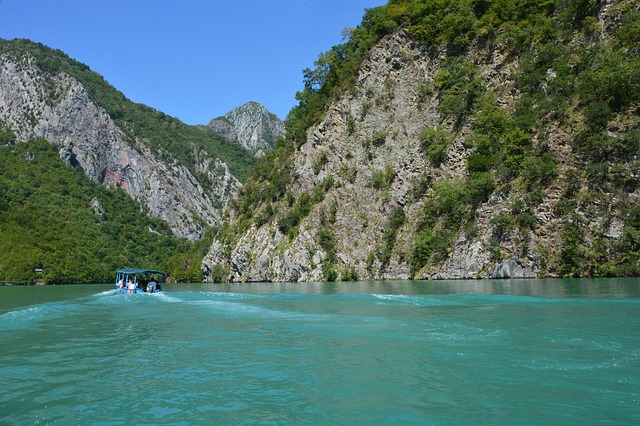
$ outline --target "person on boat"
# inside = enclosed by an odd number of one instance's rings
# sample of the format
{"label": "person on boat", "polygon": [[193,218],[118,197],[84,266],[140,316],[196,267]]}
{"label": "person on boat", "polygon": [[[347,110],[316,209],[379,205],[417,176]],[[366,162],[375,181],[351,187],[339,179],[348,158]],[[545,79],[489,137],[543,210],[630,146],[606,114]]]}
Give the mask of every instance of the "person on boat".
{"label": "person on boat", "polygon": [[136,287],[132,279],[130,277],[127,286],[127,294],[131,294],[133,291],[134,295],[136,292]]}
{"label": "person on boat", "polygon": [[157,291],[157,285],[156,281],[152,278],[148,283],[146,289],[147,287],[147,292],[154,293]]}
{"label": "person on boat", "polygon": [[124,279],[120,278],[117,284],[119,294],[121,292],[124,286],[123,280]]}

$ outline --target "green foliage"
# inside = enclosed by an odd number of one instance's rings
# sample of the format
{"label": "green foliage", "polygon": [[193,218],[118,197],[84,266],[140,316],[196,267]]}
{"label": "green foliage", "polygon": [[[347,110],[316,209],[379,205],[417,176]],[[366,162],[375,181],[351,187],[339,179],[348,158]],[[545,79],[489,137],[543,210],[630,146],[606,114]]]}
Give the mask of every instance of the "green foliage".
{"label": "green foliage", "polygon": [[[637,276],[640,272],[640,248],[638,244],[640,233],[640,207],[629,198],[622,200],[611,205],[605,205],[604,201],[609,201],[608,197],[600,196],[596,193],[583,193],[580,202],[593,202],[590,206],[582,211],[576,211],[575,206],[569,206],[562,218],[562,249],[556,260],[558,271],[562,276],[571,277],[599,277],[622,276]],[[605,231],[610,225],[614,217],[624,221],[621,238],[610,238],[605,235]],[[593,226],[594,216],[603,226]]]}
{"label": "green foliage", "polygon": [[384,177],[384,171],[380,170],[376,170],[372,173],[371,184],[372,187],[377,189],[381,189],[386,187],[386,185]]}
{"label": "green foliage", "polygon": [[553,160],[552,156],[548,151],[539,156],[528,156],[524,158],[521,164],[521,173],[530,190],[535,188],[535,184],[539,183],[545,186],[549,185],[557,175],[557,167]]}
{"label": "green foliage", "polygon": [[456,124],[460,125],[475,109],[484,91],[484,82],[478,75],[477,70],[471,61],[463,57],[455,56],[447,59],[442,63],[440,69],[435,76],[434,83],[436,88],[440,89],[440,102],[437,108],[444,118],[452,117],[456,120]]}
{"label": "green foliage", "polygon": [[321,188],[326,192],[327,192],[332,188],[334,187],[335,183],[335,178],[331,175],[326,175],[321,184]]}
{"label": "green foliage", "polygon": [[347,120],[347,131],[348,135],[353,135],[355,132],[355,125],[356,127],[355,119],[350,115],[348,115]]}
{"label": "green foliage", "polygon": [[406,215],[402,206],[396,206],[391,212],[384,226],[383,242],[383,246],[378,248],[377,252],[377,256],[381,264],[381,270],[384,270],[388,266],[394,246],[395,246],[397,233],[404,224],[406,219]]}
{"label": "green foliage", "polygon": [[385,141],[386,141],[387,133],[385,132],[376,132],[372,135],[371,140],[371,144],[374,146],[378,147],[384,145]]}
{"label": "green foliage", "polygon": [[198,179],[204,188],[210,188],[211,184],[205,174],[196,173],[197,151],[204,151],[214,158],[218,158],[228,164],[231,171],[239,180],[246,181],[255,162],[253,154],[237,144],[226,140],[208,129],[188,125],[175,118],[147,106],[131,102],[125,96],[110,85],[98,74],[92,71],[85,65],[71,59],[61,51],[48,48],[42,44],[20,39],[11,41],[0,40],[0,54],[9,54],[19,61],[23,60],[25,53],[29,53],[41,69],[52,76],[64,72],[80,81],[91,97],[98,105],[105,109],[114,121],[129,137],[133,145],[142,140],[157,154],[169,153],[178,163],[184,165]]}
{"label": "green foliage", "polygon": [[563,244],[560,256],[561,261],[559,271],[564,277],[580,277],[585,253],[585,248],[583,245],[583,240],[584,234],[582,221],[580,216],[576,214],[572,214],[571,216],[565,219],[562,235]]}
{"label": "green foliage", "polygon": [[437,219],[443,220],[450,224],[454,225],[457,229],[467,213],[468,204],[468,197],[467,188],[465,182],[461,180],[450,180],[446,179],[440,181],[434,185],[434,191],[432,196],[427,199],[424,212],[425,220],[424,225],[429,226],[434,225]]}
{"label": "green foliage", "polygon": [[291,238],[295,235],[292,232],[305,217],[307,217],[314,205],[322,201],[324,196],[322,192],[317,191],[313,193],[303,191],[297,199],[292,209],[287,212],[284,216],[279,219],[278,226],[281,232],[287,235]]}
{"label": "green foliage", "polygon": [[358,281],[359,278],[358,273],[355,267],[351,266],[347,266],[342,272],[341,276],[341,280],[344,281]]}
{"label": "green foliage", "polygon": [[467,181],[466,190],[466,201],[476,209],[481,204],[487,201],[495,189],[495,185],[492,173],[490,172],[484,172],[480,173],[475,173],[470,175]]}
{"label": "green foliage", "polygon": [[508,234],[514,229],[516,224],[515,219],[511,214],[505,211],[501,211],[498,215],[492,218],[489,222],[493,227],[492,237],[498,241],[503,241]]}
{"label": "green foliage", "polygon": [[328,158],[326,152],[324,151],[320,151],[314,160],[312,166],[316,174],[320,172],[328,162]]}
{"label": "green foliage", "polygon": [[426,199],[421,221],[414,237],[415,246],[409,260],[412,270],[414,274],[427,265],[435,264],[445,259],[457,233],[470,216],[470,206],[473,196],[471,196],[466,182],[461,180],[452,180],[446,179],[438,182],[433,186],[433,193]]}
{"label": "green foliage", "polygon": [[452,234],[448,229],[442,229],[437,231],[427,228],[422,230],[415,235],[415,247],[410,260],[411,267],[414,274],[427,264],[436,264],[445,259],[449,251],[449,246]]}
{"label": "green foliage", "polygon": [[325,251],[326,255],[324,263],[328,265],[333,265],[337,261],[336,250],[336,238],[335,234],[332,229],[328,226],[322,226],[317,234],[320,247]]}
{"label": "green foliage", "polygon": [[0,146],[11,145],[16,142],[16,138],[14,132],[9,128],[5,128],[4,126],[0,125]]}
{"label": "green foliage", "polygon": [[609,46],[601,45],[588,52],[584,52],[583,68],[579,74],[579,83],[577,87],[578,93],[583,100],[592,103],[603,103],[612,111],[619,112],[640,101],[640,58],[633,55],[627,55],[620,51],[615,51]]}
{"label": "green foliage", "polygon": [[337,281],[338,275],[338,274],[333,267],[327,264],[323,264],[322,268],[324,276],[326,281],[330,282],[334,282]]}
{"label": "green foliage", "polygon": [[229,268],[218,264],[215,265],[213,265],[210,275],[211,281],[215,283],[221,283],[226,282],[229,275]]}
{"label": "green foliage", "polygon": [[[416,42],[438,55],[438,69],[433,82],[420,81],[416,101],[420,109],[434,98],[441,117],[453,123],[454,131],[465,129],[464,139],[468,150],[466,177],[453,180],[423,173],[416,181],[411,197],[424,200],[424,210],[414,238],[415,249],[408,257],[414,274],[445,260],[460,234],[477,232],[475,212],[496,190],[523,201],[494,219],[494,232],[489,249],[496,260],[502,257],[501,238],[517,238],[524,248],[527,236],[540,225],[531,210],[563,172],[558,167],[568,159],[552,151],[545,135],[546,128],[568,128],[574,150],[579,154],[577,169],[562,176],[566,194],[556,207],[557,217],[565,221],[562,237],[566,245],[557,260],[547,252],[551,270],[570,276],[624,274],[638,270],[638,226],[632,218],[625,222],[624,243],[607,241],[602,231],[587,230],[574,214],[583,203],[577,200],[585,181],[590,189],[620,195],[620,191],[634,192],[638,187],[636,159],[640,153],[640,134],[636,117],[640,103],[639,11],[634,10],[633,2],[610,5],[615,17],[603,38],[598,21],[603,2],[588,0],[487,0],[390,0],[387,5],[367,10],[360,25],[346,33],[345,42],[320,55],[312,68],[303,71],[304,89],[296,94],[297,103],[286,119],[287,134],[276,151],[258,164],[236,207],[244,224],[268,203],[285,210],[257,217],[255,224],[278,217],[281,231],[293,234],[314,205],[312,193],[297,201],[286,188],[292,181],[291,160],[298,147],[306,141],[309,127],[320,122],[333,102],[352,91],[358,96],[357,77],[362,62],[379,39],[399,28],[406,28]],[[517,93],[513,102],[503,103],[505,87],[487,87],[484,52],[504,53]],[[420,134],[421,149],[434,167],[441,166],[453,138],[442,126],[425,130]],[[384,227],[384,243],[374,251],[384,269],[393,253],[399,216],[390,216]],[[360,120],[376,106],[386,108],[393,94],[393,79],[389,77],[376,98],[374,89],[366,92]],[[370,186],[381,191],[388,190],[394,179],[393,168],[372,171]],[[378,132],[361,141],[372,162],[375,148],[384,146],[388,135]],[[335,237],[327,227],[317,235],[326,253],[335,251]],[[340,271],[331,259],[322,266],[327,279],[336,280]],[[356,166],[343,168],[346,182],[356,183]],[[347,134],[356,134],[356,118],[347,116]],[[319,156],[312,166],[318,174],[324,168],[326,160]],[[336,183],[324,180],[317,193],[330,190]],[[620,207],[619,214],[627,218],[634,217],[629,206]],[[375,260],[372,253],[365,262],[371,274]],[[480,54],[468,55],[471,47],[479,49]]]}
{"label": "green foliage", "polygon": [[285,198],[287,193],[287,188],[292,179],[291,172],[291,164],[289,160],[291,153],[291,145],[280,139],[276,144],[276,149],[267,152],[265,156],[260,159],[253,171],[251,179],[241,189],[240,198],[232,200],[231,204],[241,215],[239,222],[248,225],[256,213],[260,212],[254,220],[256,224],[261,225],[267,222],[275,213],[272,207],[259,209],[260,205],[266,203],[274,203]]}
{"label": "green foliage", "polygon": [[395,177],[395,171],[391,165],[387,165],[384,170],[374,170],[372,174],[371,182],[371,186],[376,189],[388,189],[391,185]]}
{"label": "green foliage", "polygon": [[634,206],[629,209],[625,222],[623,233],[623,238],[620,245],[620,251],[618,271],[617,275],[630,276],[640,276],[640,206]]}
{"label": "green foliage", "polygon": [[453,138],[443,127],[439,126],[435,128],[426,128],[422,130],[419,137],[422,149],[430,160],[433,166],[438,167],[444,159],[446,152],[450,145]]}
{"label": "green foliage", "polygon": [[[116,269],[127,266],[140,266],[165,270],[176,280],[201,281],[200,262],[211,240],[194,243],[173,237],[167,224],[159,219],[152,219],[142,213],[138,205],[120,190],[110,190],[92,182],[81,172],[65,164],[59,159],[57,147],[43,140],[36,140],[0,148],[0,236],[0,280],[28,280],[32,278],[34,268],[43,268],[45,281],[52,284],[110,282]],[[101,212],[97,213],[93,210],[94,199],[101,205]],[[180,257],[180,264],[174,261]]]}
{"label": "green foliage", "polygon": [[336,236],[332,225],[335,224],[337,212],[337,205],[333,203],[329,212],[328,217],[324,209],[321,213],[320,220],[320,228],[317,233],[318,243],[325,253],[325,258],[323,259],[322,268],[326,281],[336,281],[338,275],[334,267],[337,261],[336,240]]}

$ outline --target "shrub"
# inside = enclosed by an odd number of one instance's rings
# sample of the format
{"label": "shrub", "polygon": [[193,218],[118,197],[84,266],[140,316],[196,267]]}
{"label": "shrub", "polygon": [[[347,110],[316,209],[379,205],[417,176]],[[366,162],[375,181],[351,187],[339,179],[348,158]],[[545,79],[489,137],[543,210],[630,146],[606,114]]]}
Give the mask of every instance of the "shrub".
{"label": "shrub", "polygon": [[330,282],[334,282],[336,281],[338,277],[338,273],[330,266],[326,264],[323,264],[322,267],[323,273],[326,281]]}
{"label": "shrub", "polygon": [[557,167],[553,160],[551,153],[547,152],[539,156],[529,155],[522,160],[521,171],[521,175],[527,184],[529,189],[535,188],[539,184],[546,186],[550,185],[557,175]]}
{"label": "shrub", "polygon": [[433,166],[438,167],[444,159],[446,152],[450,145],[452,140],[452,136],[440,126],[433,128],[427,128],[422,130],[419,137],[422,149],[430,160]]}
{"label": "shrub", "polygon": [[385,188],[385,184],[384,173],[382,170],[375,170],[372,174],[371,183],[372,187],[376,189],[380,189]]}
{"label": "shrub", "polygon": [[281,232],[288,235],[291,238],[295,234],[294,230],[298,225],[310,212],[314,205],[323,200],[323,194],[316,191],[313,195],[306,191],[303,191],[295,202],[293,206],[278,222],[278,226]]}
{"label": "shrub", "polygon": [[440,71],[437,72],[434,79],[435,86],[440,89],[440,102],[438,105],[438,111],[446,117],[451,117],[455,118],[458,125],[474,110],[479,100],[482,93],[484,92],[482,79],[477,74],[477,70],[471,61],[460,56],[455,56],[449,58],[442,63]]}
{"label": "shrub", "polygon": [[391,165],[387,165],[384,170],[376,170],[372,173],[371,186],[377,189],[388,189],[392,184],[395,177],[395,171]]}
{"label": "shrub", "polygon": [[325,151],[320,151],[313,162],[312,167],[315,173],[318,174],[324,167],[328,162],[328,157]]}
{"label": "shrub", "polygon": [[371,140],[371,144],[374,146],[380,146],[384,145],[385,141],[386,141],[387,133],[385,132],[376,132],[372,135]]}
{"label": "shrub", "polygon": [[214,265],[213,264],[210,277],[213,283],[222,283],[228,281],[229,271],[228,267],[223,266],[218,264]]}
{"label": "shrub", "polygon": [[383,229],[384,229],[383,238],[383,245],[377,249],[377,256],[381,263],[381,270],[385,269],[388,265],[393,249],[395,245],[397,232],[404,224],[406,217],[404,210],[402,206],[396,206],[389,215]]}
{"label": "shrub", "polygon": [[505,211],[501,211],[498,215],[492,218],[489,222],[493,227],[492,237],[498,242],[503,241],[505,238],[514,227],[515,225],[515,220],[509,213]]}
{"label": "shrub", "polygon": [[341,279],[343,281],[358,281],[358,273],[355,267],[351,266],[347,266],[342,272]]}

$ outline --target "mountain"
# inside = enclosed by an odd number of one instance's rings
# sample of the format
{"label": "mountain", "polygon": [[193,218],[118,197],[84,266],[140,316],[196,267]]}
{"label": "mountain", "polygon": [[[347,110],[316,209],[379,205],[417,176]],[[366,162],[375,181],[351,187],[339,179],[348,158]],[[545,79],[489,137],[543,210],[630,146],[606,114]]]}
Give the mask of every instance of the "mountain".
{"label": "mountain", "polygon": [[[160,219],[152,219],[123,191],[106,187],[92,181],[81,171],[62,161],[57,146],[41,138],[16,144],[10,131],[0,132],[0,237],[0,281],[32,282],[37,279],[50,284],[111,282],[115,270],[125,265],[143,265],[169,272],[172,280],[192,282],[201,278],[200,266],[202,245],[206,248],[208,244],[203,241],[191,242],[174,236],[167,223]],[[36,277],[33,272],[36,268],[44,271]]]}
{"label": "mountain", "polygon": [[271,113],[263,106],[255,102],[249,102],[241,106],[233,109],[223,116],[213,119],[208,123],[208,127],[226,139],[237,142],[243,147],[259,156],[264,155],[264,152],[274,148],[276,140],[284,136],[285,131],[283,122],[275,115]]}
{"label": "mountain", "polygon": [[236,192],[255,162],[252,153],[210,131],[203,131],[146,106],[133,103],[86,66],[71,59],[64,53],[27,40],[0,41],[0,126],[13,132],[17,143],[41,137],[57,145],[61,159],[83,171],[92,181],[114,188],[120,188],[133,198],[153,217],[166,220],[175,235],[193,240],[201,238],[207,228],[221,223],[220,210]]}
{"label": "mountain", "polygon": [[640,53],[640,6],[635,1],[493,2],[395,0],[366,12],[361,25],[351,31],[347,41],[320,55],[313,69],[305,70],[305,89],[296,95],[300,102],[287,116],[285,141],[258,163],[254,173],[224,213],[229,221],[221,228],[203,263],[206,281],[299,281],[373,279],[458,279],[536,277],[637,276],[640,272]]}

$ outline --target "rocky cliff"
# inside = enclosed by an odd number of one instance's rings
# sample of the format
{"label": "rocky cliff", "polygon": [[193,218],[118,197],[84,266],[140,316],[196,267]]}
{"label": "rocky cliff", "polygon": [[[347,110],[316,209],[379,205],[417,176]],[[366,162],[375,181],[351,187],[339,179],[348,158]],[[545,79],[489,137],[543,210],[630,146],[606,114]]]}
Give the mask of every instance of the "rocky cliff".
{"label": "rocky cliff", "polygon": [[255,102],[249,102],[241,106],[233,109],[223,116],[212,120],[207,124],[212,130],[229,140],[235,141],[258,156],[264,155],[264,152],[274,148],[275,141],[284,135],[284,123],[275,115],[271,113],[263,106]]}
{"label": "rocky cliff", "polygon": [[[314,281],[319,280],[435,278],[439,279],[606,275],[629,258],[637,269],[635,234],[640,192],[638,188],[638,119],[632,101],[609,113],[601,128],[592,128],[580,103],[598,108],[597,102],[565,91],[558,81],[576,73],[565,69],[562,54],[546,64],[539,56],[514,52],[509,45],[473,38],[462,52],[423,42],[414,28],[401,22],[398,27],[377,42],[360,65],[355,86],[330,102],[320,122],[307,129],[306,140],[285,158],[270,159],[272,166],[286,171],[289,181],[280,195],[248,189],[228,214],[234,229],[216,239],[203,263],[206,279],[238,281]],[[615,27],[626,20],[622,11],[638,14],[632,3],[611,1],[593,11],[590,32],[576,32],[564,45],[587,46],[594,51],[613,37]],[[587,148],[580,136],[587,128],[622,151]],[[273,176],[255,183],[256,188],[275,186]],[[599,69],[586,53],[581,66]],[[545,102],[558,102],[559,107],[548,107]]]}
{"label": "rocky cliff", "polygon": [[137,199],[150,215],[164,219],[171,227],[175,235],[193,239],[199,239],[207,227],[218,224],[220,219],[219,210],[237,190],[240,185],[225,163],[193,147],[188,147],[198,159],[197,171],[208,176],[211,187],[204,188],[191,171],[174,160],[167,152],[149,149],[149,141],[140,139],[133,140],[115,123],[110,115],[94,101],[81,83],[66,73],[43,70],[33,56],[25,52],[0,55],[0,122],[14,131],[18,142],[40,137],[58,145],[61,157],[68,163],[83,170],[93,181],[112,187],[120,187],[133,198]]}
{"label": "rocky cliff", "polygon": [[[324,223],[330,222],[330,231],[334,236],[336,255],[341,269],[355,268],[359,278],[410,278],[409,264],[395,256],[382,271],[374,251],[383,244],[385,220],[394,208],[400,206],[409,214],[409,223],[416,223],[422,204],[409,202],[413,184],[425,170],[433,170],[425,156],[420,153],[419,134],[423,128],[437,125],[441,121],[435,109],[435,96],[422,109],[417,107],[420,84],[427,79],[432,80],[439,60],[411,43],[404,33],[398,32],[380,42],[363,65],[358,76],[358,88],[356,93],[345,96],[333,104],[322,122],[308,131],[308,138],[293,158],[294,182],[288,189],[298,199],[303,192],[312,192],[328,180],[332,182],[322,201],[316,204],[292,238],[280,231],[277,219],[260,227],[254,225],[236,241],[227,260],[221,242],[215,242],[205,261],[206,271],[219,263],[228,264],[231,281],[319,281],[326,278],[322,266],[329,253],[320,244],[320,232]],[[463,159],[459,153],[446,167],[446,174],[459,173]],[[388,172],[390,184],[372,185],[374,174]],[[411,228],[406,225],[399,246],[411,245]]]}

